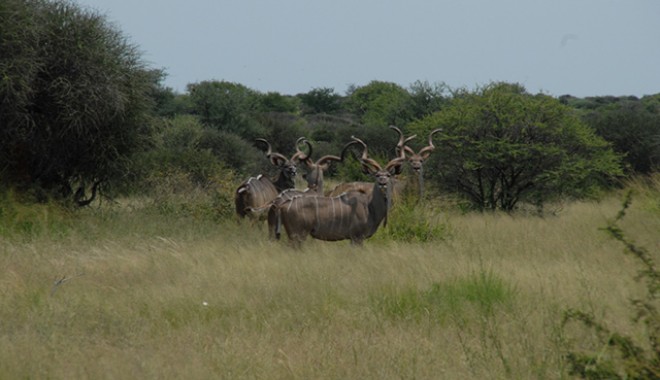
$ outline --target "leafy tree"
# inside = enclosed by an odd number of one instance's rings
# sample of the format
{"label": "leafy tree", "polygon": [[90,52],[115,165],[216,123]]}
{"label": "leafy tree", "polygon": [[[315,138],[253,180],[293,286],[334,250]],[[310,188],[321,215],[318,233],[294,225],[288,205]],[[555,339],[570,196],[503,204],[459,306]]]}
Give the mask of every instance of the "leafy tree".
{"label": "leafy tree", "polygon": [[333,88],[315,88],[307,93],[298,95],[303,105],[303,113],[308,114],[316,114],[320,113],[333,114],[339,112],[341,109],[341,96],[335,93]]}
{"label": "leafy tree", "polygon": [[446,95],[448,88],[446,84],[442,83],[431,84],[426,81],[417,81],[410,86],[411,104],[411,109],[412,117],[416,119],[420,119],[433,113],[441,110],[448,102],[448,96]]}
{"label": "leafy tree", "polygon": [[548,200],[561,195],[585,196],[602,184],[604,179],[622,174],[619,156],[613,152],[609,144],[581,122],[568,107],[561,105],[557,99],[542,94],[530,95],[520,84],[492,83],[474,92],[464,92],[453,98],[449,106],[442,111],[410,125],[410,130],[425,137],[431,129],[442,127],[444,132],[436,135],[436,149],[428,164],[429,172],[435,172],[435,180],[441,187],[463,194],[477,210],[513,210],[520,201],[531,202],[540,206]]}
{"label": "leafy tree", "polygon": [[597,133],[612,143],[615,150],[620,153],[624,154],[624,161],[633,173],[650,174],[660,163],[660,95],[643,97],[642,99],[631,97],[614,98],[610,97],[586,99],[598,105],[583,113],[585,122],[595,129]]}
{"label": "leafy tree", "polygon": [[46,191],[67,196],[73,195],[72,186],[104,180],[111,182],[120,179],[124,175],[129,156],[149,134],[148,121],[152,105],[152,92],[162,77],[161,71],[147,69],[136,47],[132,45],[100,15],[83,9],[67,1],[45,1],[3,0],[0,4],[0,126],[0,173],[8,183],[24,188],[37,187]]}
{"label": "leafy tree", "polygon": [[260,94],[243,85],[224,81],[204,81],[188,85],[188,90],[193,107],[194,113],[198,115],[203,124],[223,131],[235,133],[245,137],[252,135],[254,126],[251,119],[259,110],[260,104]]}
{"label": "leafy tree", "polygon": [[173,117],[177,115],[192,114],[193,112],[193,108],[190,100],[190,96],[186,94],[178,94],[168,87],[159,86],[153,90],[151,95],[155,102],[155,115],[163,117]]}
{"label": "leafy tree", "polygon": [[396,84],[387,82],[375,81],[371,81],[368,85],[354,89],[348,97],[346,106],[348,110],[356,115],[361,123],[367,125],[372,126],[405,125],[412,119],[411,108],[412,100],[410,95],[407,90]]}
{"label": "leafy tree", "polygon": [[259,123],[263,126],[264,132],[260,137],[264,138],[270,143],[273,150],[289,157],[295,150],[295,142],[300,137],[309,137],[307,131],[304,127],[304,121],[295,115],[278,113],[262,113],[258,119]]}
{"label": "leafy tree", "polygon": [[299,108],[298,100],[296,97],[288,96],[284,96],[277,92],[269,92],[265,94],[259,96],[260,104],[260,112],[272,112],[293,113],[297,113]]}
{"label": "leafy tree", "polygon": [[[160,128],[154,133],[152,147],[136,154],[132,180],[137,183],[150,177],[159,176],[172,171],[184,173],[196,184],[205,184],[216,175],[226,169],[228,165],[236,164],[235,169],[244,169],[243,164],[249,165],[257,161],[258,157],[263,155],[257,149],[252,147],[238,136],[202,125],[197,118],[191,115],[178,115],[172,118],[162,119]],[[240,154],[243,162],[239,162],[233,158],[232,154]]]}

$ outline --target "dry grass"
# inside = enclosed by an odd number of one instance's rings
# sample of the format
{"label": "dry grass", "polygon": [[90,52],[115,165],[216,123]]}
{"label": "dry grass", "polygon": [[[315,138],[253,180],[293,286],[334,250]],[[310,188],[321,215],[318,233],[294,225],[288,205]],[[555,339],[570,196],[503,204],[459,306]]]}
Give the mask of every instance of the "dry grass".
{"label": "dry grass", "polygon": [[[613,196],[599,203],[567,204],[558,215],[545,218],[527,216],[443,214],[452,236],[447,240],[423,244],[404,244],[377,238],[356,249],[347,243],[306,242],[300,252],[266,240],[266,231],[230,222],[219,224],[185,218],[168,218],[126,207],[88,211],[64,218],[66,226],[37,236],[12,235],[0,238],[0,378],[145,378],[372,379],[407,378],[436,379],[555,379],[568,377],[564,356],[568,347],[596,345],[596,341],[584,329],[560,329],[562,314],[569,307],[590,311],[615,329],[637,335],[644,334],[630,320],[628,299],[644,290],[633,278],[638,268],[633,259],[622,254],[622,247],[599,230],[620,209],[620,198]],[[657,203],[657,191],[634,203],[622,226],[630,236],[653,252],[659,252],[660,216],[645,205]]]}

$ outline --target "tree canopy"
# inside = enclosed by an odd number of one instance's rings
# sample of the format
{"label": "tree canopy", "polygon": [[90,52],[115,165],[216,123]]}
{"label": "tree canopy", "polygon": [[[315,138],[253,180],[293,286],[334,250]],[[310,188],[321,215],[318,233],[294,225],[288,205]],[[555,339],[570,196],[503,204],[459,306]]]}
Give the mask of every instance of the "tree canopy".
{"label": "tree canopy", "polygon": [[63,195],[70,195],[72,183],[100,181],[119,177],[124,173],[127,158],[147,134],[151,103],[150,93],[162,77],[161,71],[149,69],[141,59],[138,49],[96,13],[84,10],[67,1],[41,1],[5,0],[0,5],[0,143],[0,174],[12,183],[21,186],[38,186],[43,189],[61,191]]}
{"label": "tree canopy", "polygon": [[585,196],[596,185],[611,177],[621,175],[620,157],[613,152],[609,144],[579,120],[571,110],[556,99],[543,94],[531,95],[520,84],[494,83],[472,92],[466,91],[452,99],[449,106],[437,113],[411,125],[410,129],[419,135],[427,135],[430,130],[440,127],[444,130],[437,137],[437,150],[433,156],[432,167],[436,182],[446,189],[459,192],[471,201],[474,208],[481,210],[513,210],[520,200],[540,204],[559,195]]}

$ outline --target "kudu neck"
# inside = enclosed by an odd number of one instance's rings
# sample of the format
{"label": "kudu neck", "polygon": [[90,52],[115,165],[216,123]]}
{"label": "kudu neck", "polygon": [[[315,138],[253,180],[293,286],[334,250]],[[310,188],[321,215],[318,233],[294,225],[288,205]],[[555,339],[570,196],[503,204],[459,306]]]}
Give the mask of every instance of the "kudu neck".
{"label": "kudu neck", "polygon": [[375,231],[383,220],[386,219],[389,207],[391,196],[392,181],[390,180],[385,190],[375,182],[369,204],[369,217],[371,221],[373,231]]}

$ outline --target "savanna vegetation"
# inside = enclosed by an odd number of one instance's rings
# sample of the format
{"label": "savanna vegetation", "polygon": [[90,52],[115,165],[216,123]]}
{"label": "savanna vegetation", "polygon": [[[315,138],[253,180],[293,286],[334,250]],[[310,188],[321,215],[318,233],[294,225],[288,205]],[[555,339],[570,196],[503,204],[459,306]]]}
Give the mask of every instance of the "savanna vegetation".
{"label": "savanna vegetation", "polygon": [[[642,96],[557,97],[529,93],[521,84],[492,82],[471,90],[419,81],[408,86],[377,80],[339,94],[330,88],[315,88],[304,94],[260,93],[241,84],[215,80],[189,84],[186,93],[177,93],[161,84],[166,72],[143,63],[138,48],[102,16],[66,0],[7,0],[0,3],[0,269],[0,378],[639,378],[657,378],[660,359],[658,347],[657,279],[660,221],[660,94]],[[275,151],[290,157],[300,136],[310,140],[314,158],[337,153],[355,135],[369,144],[369,154],[384,163],[395,156],[397,138],[390,125],[417,137],[408,143],[414,150],[427,145],[432,130],[435,148],[424,164],[425,196],[409,192],[395,202],[385,225],[362,246],[308,240],[295,252],[285,242],[269,242],[265,227],[236,221],[233,199],[237,185],[250,175],[275,173],[256,138],[266,139]],[[350,158],[326,172],[326,188],[343,181],[365,180],[357,161]],[[406,171],[398,177],[402,183],[415,174]]]}

